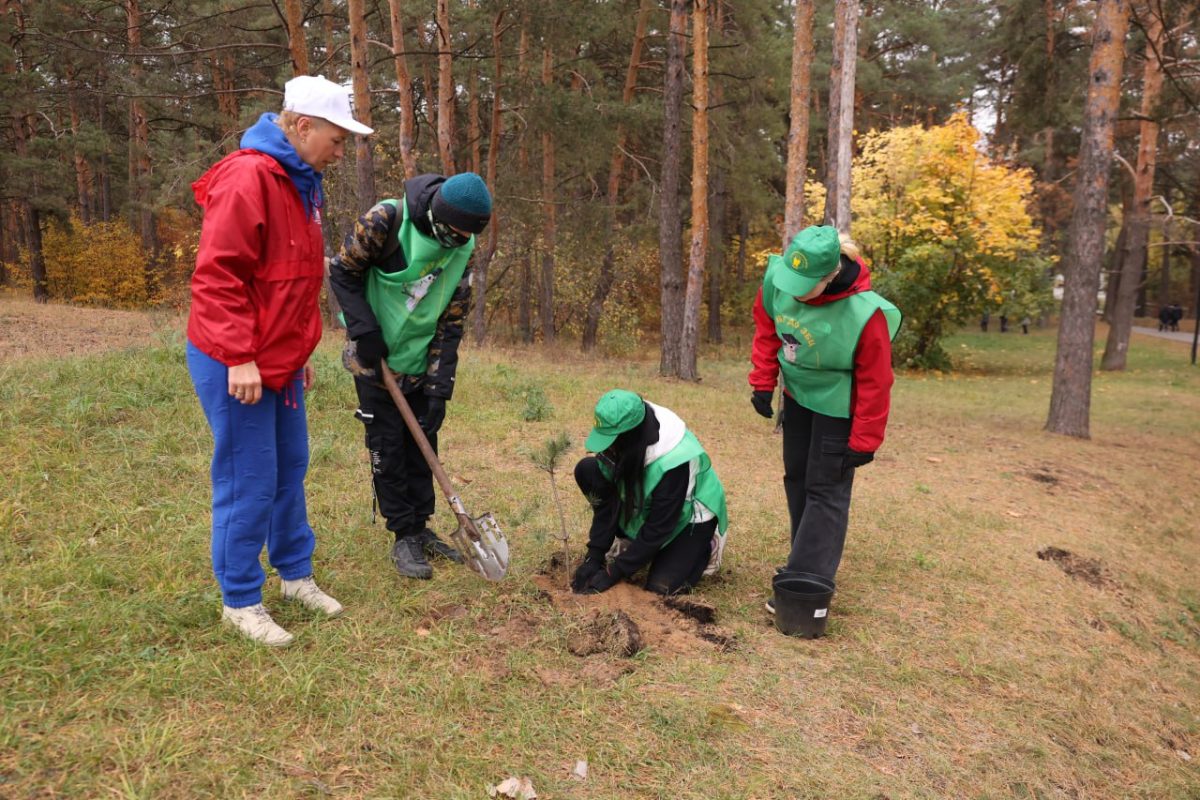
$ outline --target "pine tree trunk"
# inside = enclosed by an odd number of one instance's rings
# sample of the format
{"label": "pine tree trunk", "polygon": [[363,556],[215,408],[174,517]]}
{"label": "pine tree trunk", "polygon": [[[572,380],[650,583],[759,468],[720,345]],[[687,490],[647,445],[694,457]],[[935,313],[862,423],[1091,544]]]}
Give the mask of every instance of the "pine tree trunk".
{"label": "pine tree trunk", "polygon": [[[347,9],[349,20],[351,63],[355,118],[364,125],[371,126],[372,122],[369,80],[369,68],[364,0],[347,0]],[[376,195],[372,147],[368,136],[355,135],[355,160],[357,183],[357,209],[360,213],[371,207],[376,202]]]}
{"label": "pine tree trunk", "polygon": [[336,14],[333,0],[321,0],[323,23],[323,31],[325,51],[324,58],[319,66],[318,74],[325,74],[330,80],[339,81],[339,72],[334,55],[336,50],[335,33]]}
{"label": "pine tree trunk", "polygon": [[830,85],[828,156],[826,170],[827,193],[823,224],[836,226],[840,232],[848,232],[850,227],[851,169],[854,100],[857,54],[857,29],[859,10],[858,0],[835,0],[835,26]]}
{"label": "pine tree trunk", "polygon": [[[598,332],[605,302],[615,282],[615,244],[618,234],[620,221],[617,208],[619,197],[620,178],[624,167],[624,149],[627,143],[627,132],[623,124],[618,126],[617,143],[611,157],[606,199],[609,218],[609,235],[605,253],[600,266],[597,282],[587,306],[580,347],[586,352],[594,350],[598,343]],[[631,55],[626,74],[622,97],[623,107],[631,103],[636,89],[638,72],[651,4],[651,0],[640,0]]]}
{"label": "pine tree trunk", "polygon": [[406,181],[419,173],[414,152],[415,136],[415,107],[411,74],[409,70],[405,48],[400,4],[402,0],[388,0],[393,53],[398,90],[400,115],[399,126],[399,147]]}
{"label": "pine tree trunk", "polygon": [[[77,145],[73,150],[73,160],[76,182],[76,196],[81,222],[86,226],[92,223],[92,174],[89,162],[81,149]],[[75,70],[72,65],[67,65],[65,69],[68,86],[68,106],[72,139],[78,143],[80,134],[80,115],[78,105],[78,89]]]}
{"label": "pine tree trunk", "polygon": [[1122,262],[1122,271],[1115,304],[1111,315],[1109,331],[1101,364],[1101,370],[1116,371],[1125,369],[1137,294],[1144,285],[1144,275],[1148,261],[1148,244],[1153,183],[1156,165],[1159,125],[1156,119],[1158,101],[1163,85],[1163,74],[1158,54],[1162,52],[1162,23],[1158,13],[1153,12],[1148,15],[1146,30],[1147,40],[1143,78],[1138,151],[1133,190],[1133,214],[1130,220],[1127,242],[1127,257]]}
{"label": "pine tree trunk", "polygon": [[214,53],[210,58],[210,66],[219,114],[221,136],[224,143],[223,149],[226,153],[233,152],[239,145],[238,131],[240,127],[238,94],[234,91],[236,87],[234,75],[236,70],[235,61],[232,52]]}
{"label": "pine tree trunk", "polygon": [[[542,178],[542,218],[543,222],[542,241],[542,266],[538,307],[543,341],[548,344],[555,340],[554,314],[554,290],[556,235],[555,158],[555,141],[549,120],[544,120],[542,136],[543,161]],[[550,92],[553,84],[553,54],[548,46],[543,51],[542,74],[542,86],[544,91]]]}
{"label": "pine tree trunk", "polygon": [[[1171,241],[1173,216],[1168,214],[1163,221],[1162,232],[1163,244],[1160,265],[1159,283],[1156,295],[1156,310],[1161,308],[1170,302],[1171,255],[1172,251]],[[1164,199],[1169,209],[1172,203],[1172,196],[1171,186],[1164,187]]]}
{"label": "pine tree trunk", "polygon": [[[486,294],[488,287],[488,271],[498,246],[500,223],[498,211],[494,209],[488,227],[488,238],[486,248],[475,259],[473,278],[473,305],[471,313],[471,331],[476,344],[483,345],[487,337]],[[495,61],[493,83],[493,99],[489,132],[486,174],[486,182],[493,194],[497,191],[496,186],[500,140],[502,128],[502,107],[501,96],[503,55],[501,51],[502,21],[505,13],[502,9],[494,16],[492,30],[493,57]]]}
{"label": "pine tree trunk", "polygon": [[468,139],[470,143],[470,171],[479,174],[481,170],[481,156],[482,142],[480,116],[480,107],[478,93],[478,71],[476,65],[471,65],[468,81]]}
{"label": "pine tree trunk", "polygon": [[805,180],[807,172],[807,156],[811,83],[811,69],[813,58],[813,0],[797,0],[794,22],[794,35],[792,57],[790,119],[786,172],[785,217],[782,241],[784,249],[805,224]]}
{"label": "pine tree trunk", "polygon": [[290,54],[294,76],[309,75],[309,64],[307,43],[303,25],[303,9],[301,0],[285,0],[284,6]]}
{"label": "pine tree trunk", "polygon": [[[149,197],[150,158],[149,151],[149,125],[145,109],[138,97],[131,97],[129,105],[129,149],[128,166],[130,203],[133,214],[133,227],[139,234],[143,251],[146,257],[144,275],[147,296],[154,296],[158,290],[157,257],[158,242]],[[142,49],[140,8],[137,0],[125,0],[128,45],[130,50],[136,53]],[[142,80],[141,58],[135,56],[129,60],[129,75],[132,85],[139,86]]]}
{"label": "pine tree trunk", "polygon": [[708,24],[709,0],[693,0],[693,70],[692,189],[691,239],[688,273],[684,304],[679,377],[685,380],[699,380],[698,366],[699,320],[708,248],[709,222],[708,197],[709,191],[708,100]]}
{"label": "pine tree trunk", "polygon": [[456,173],[454,153],[454,112],[456,91],[452,71],[452,49],[449,10],[449,0],[437,0],[436,10],[438,32],[435,40],[437,44],[439,73],[438,78],[438,143],[443,173],[448,176]]}
{"label": "pine tree trunk", "polygon": [[1099,0],[1096,20],[1092,33],[1092,51],[1088,72],[1089,78],[1073,211],[1068,230],[1068,248],[1063,267],[1064,291],[1052,391],[1046,431],[1083,438],[1089,438],[1090,395],[1097,298],[1107,207],[1109,174],[1112,157],[1114,125],[1119,108],[1120,81],[1124,58],[1124,42],[1129,23],[1129,0]]}
{"label": "pine tree trunk", "polygon": [[680,371],[682,330],[683,326],[682,225],[679,203],[681,161],[681,112],[684,77],[684,56],[686,48],[687,0],[671,0],[665,71],[664,96],[663,161],[661,180],[659,240],[660,257],[661,315],[660,373],[665,376],[678,376]]}
{"label": "pine tree trunk", "polygon": [[708,280],[708,311],[707,340],[712,343],[720,343],[722,339],[721,309],[722,305],[722,287],[724,272],[725,241],[727,204],[725,170],[721,168],[715,168],[712,172],[710,199],[711,215]]}
{"label": "pine tree trunk", "polygon": [[[526,243],[522,258],[520,274],[518,308],[518,322],[523,342],[529,343],[533,342],[533,321],[532,317],[533,295],[533,272],[531,247]],[[529,61],[528,57],[530,50],[528,26],[528,19],[522,18],[518,50],[518,84],[521,88],[521,104],[529,102],[527,90],[529,86]],[[528,130],[527,126],[518,138],[518,171],[523,181],[532,181],[528,142],[525,134]],[[528,231],[529,226],[526,221],[522,226],[523,230]],[[527,235],[524,239],[532,238]]]}

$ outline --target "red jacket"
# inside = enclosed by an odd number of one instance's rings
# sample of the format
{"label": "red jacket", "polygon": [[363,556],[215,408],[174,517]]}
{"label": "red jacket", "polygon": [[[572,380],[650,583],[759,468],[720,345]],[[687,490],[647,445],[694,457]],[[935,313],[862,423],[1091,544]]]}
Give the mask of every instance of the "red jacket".
{"label": "red jacket", "polygon": [[[891,342],[886,321],[881,311],[876,311],[864,326],[854,355],[854,372],[851,393],[851,431],[848,446],[855,451],[873,453],[882,444],[890,408],[890,391],[895,379],[891,364]],[[761,287],[753,307],[755,327],[751,358],[752,366],[748,381],[754,391],[770,391],[775,388],[779,371],[778,352],[782,344],[776,332],[775,325],[764,308]],[[850,288],[838,294],[820,296],[810,301],[810,305],[823,305],[870,289],[870,277],[865,265],[860,265],[860,274]]]}
{"label": "red jacket", "polygon": [[255,361],[265,387],[279,391],[306,362],[321,338],[322,326],[318,303],[324,272],[323,242],[319,212],[310,218],[291,179],[275,158],[255,150],[241,149],[225,157],[192,185],[194,197],[205,211],[195,269],[191,282],[192,300],[187,330],[188,339],[201,351],[229,367]]}

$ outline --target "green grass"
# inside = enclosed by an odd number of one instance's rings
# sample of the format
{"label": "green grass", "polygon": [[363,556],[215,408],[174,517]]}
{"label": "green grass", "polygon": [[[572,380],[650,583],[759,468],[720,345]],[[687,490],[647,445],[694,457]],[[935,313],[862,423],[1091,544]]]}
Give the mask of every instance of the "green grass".
{"label": "green grass", "polygon": [[[1127,372],[1095,375],[1091,441],[1044,434],[1053,367],[1053,334],[965,334],[950,341],[960,372],[900,376],[887,443],[875,463],[859,472],[848,543],[826,639],[789,641],[772,630],[760,608],[787,540],[777,438],[749,406],[742,352],[706,352],[699,385],[658,379],[654,357],[624,361],[581,358],[570,351],[466,350],[443,436],[444,460],[472,511],[493,510],[514,546],[513,573],[498,585],[446,567],[427,583],[401,581],[387,563],[388,534],[371,520],[367,468],[353,392],[331,339],[315,355],[319,385],[310,395],[309,516],[318,532],[317,578],[348,607],[345,618],[322,622],[277,601],[278,577],[268,577],[267,600],[298,643],[278,653],[246,643],[218,625],[220,602],[208,556],[209,435],[187,377],[180,338],[168,331],[152,348],[96,357],[0,363],[0,797],[377,797],[476,798],[509,775],[527,775],[545,798],[825,798],[1196,797],[1200,792],[1200,601],[1195,576],[1200,568],[1200,372],[1186,364],[1187,345],[1136,338]],[[532,578],[557,548],[558,521],[546,475],[530,461],[528,450],[564,431],[576,442],[559,483],[576,554],[586,533],[587,508],[568,478],[599,394],[618,385],[679,411],[706,444],[729,491],[732,528],[724,575],[701,588],[739,644],[735,651],[650,649],[629,660],[571,656],[565,642],[580,617],[551,607]],[[1050,543],[1104,563],[1114,583],[1098,588],[1070,578],[1034,553]],[[577,758],[590,762],[587,782],[568,777]],[[441,501],[435,526],[447,530],[451,518]]]}

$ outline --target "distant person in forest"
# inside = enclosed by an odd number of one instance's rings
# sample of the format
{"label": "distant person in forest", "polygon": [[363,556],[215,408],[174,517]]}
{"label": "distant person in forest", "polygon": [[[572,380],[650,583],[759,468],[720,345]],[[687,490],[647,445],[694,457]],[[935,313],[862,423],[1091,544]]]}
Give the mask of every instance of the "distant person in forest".
{"label": "distant person in forest", "polygon": [[1158,331],[1166,331],[1171,329],[1174,322],[1174,306],[1170,303],[1161,305],[1158,315],[1159,322]]}
{"label": "distant person in forest", "polygon": [[438,438],[455,385],[459,347],[470,300],[470,259],[479,235],[491,218],[492,196],[481,177],[468,171],[447,178],[436,174],[418,175],[406,181],[402,197],[381,201],[361,216],[330,265],[330,282],[342,309],[348,337],[342,360],[353,375],[359,406],[355,416],[364,424],[371,466],[374,498],[394,539],[390,551],[391,562],[401,576],[423,580],[433,577],[429,556],[462,563],[462,556],[426,525],[436,507],[432,472],[382,381],[380,362],[388,364],[432,448],[437,452]]}
{"label": "distant person in forest", "polygon": [[1022,333],[1027,335],[1029,332],[1029,328],[1032,323],[1031,319],[1027,314],[1021,318],[1020,324],[1022,329]]}
{"label": "distant person in forest", "polygon": [[857,469],[871,462],[883,441],[890,408],[890,393],[894,381],[891,344],[899,329],[902,316],[893,304],[871,290],[870,276],[855,244],[830,226],[812,226],[799,232],[781,255],[771,256],[753,310],[755,326],[749,378],[754,411],[769,419],[772,415],[772,393],[782,373],[783,480],[790,518],[790,552],[782,571],[814,574],[833,581],[839,567],[846,537],[852,486]]}
{"label": "distant person in forest", "polygon": [[1179,331],[1179,325],[1183,318],[1183,308],[1177,304],[1173,304],[1171,307],[1171,312],[1170,331]]}
{"label": "distant person in forest", "polygon": [[204,216],[191,292],[192,301],[187,329],[187,366],[215,442],[212,463],[212,565],[223,596],[223,620],[254,641],[273,646],[289,645],[294,637],[276,623],[262,603],[265,575],[258,559],[265,544],[270,564],[280,574],[283,598],[333,617],[343,612],[342,605],[319,588],[313,578],[314,533],[307,519],[304,485],[309,453],[304,399],[315,374],[307,360],[322,336],[318,301],[324,269],[321,217],[323,172],[341,159],[349,134],[372,134],[372,129],[355,121],[346,89],[321,77],[301,76],[286,82],[281,114],[265,113],[241,138],[241,148],[218,162],[191,187]]}
{"label": "distant person in forest", "polygon": [[590,455],[579,461],[575,469],[576,482],[593,509],[585,558],[573,573],[571,585],[575,593],[600,594],[648,566],[645,589],[668,596],[689,591],[704,577],[720,567],[727,527],[725,492],[704,448],[678,415],[629,391],[615,388],[601,397],[595,407],[595,424],[585,443]]}
{"label": "distant person in forest", "polygon": [[985,311],[982,315],[980,324],[981,332],[985,333],[988,331],[988,327],[990,319],[990,312]]}

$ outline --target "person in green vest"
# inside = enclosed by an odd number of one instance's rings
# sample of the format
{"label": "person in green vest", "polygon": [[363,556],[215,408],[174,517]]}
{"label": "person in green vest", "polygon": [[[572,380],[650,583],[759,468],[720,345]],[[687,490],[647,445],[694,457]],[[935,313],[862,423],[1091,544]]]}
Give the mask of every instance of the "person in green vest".
{"label": "person in green vest", "polygon": [[818,575],[832,582],[839,567],[846,537],[851,493],[856,469],[872,461],[884,438],[894,377],[891,362],[891,344],[902,321],[896,306],[871,290],[870,277],[854,243],[831,226],[813,226],[800,231],[781,255],[771,255],[753,311],[755,326],[749,379],[752,405],[761,416],[772,418],[772,395],[780,373],[783,379],[782,422],[784,485],[789,510],[791,546],[784,570]]}
{"label": "person in green vest", "polygon": [[432,578],[431,555],[461,563],[461,555],[426,526],[436,504],[432,474],[381,379],[378,366],[385,359],[434,450],[454,387],[459,345],[470,300],[469,261],[479,235],[490,221],[493,200],[482,178],[469,171],[448,178],[430,173],[407,179],[401,199],[381,201],[359,218],[339,253],[330,262],[330,284],[341,306],[348,337],[342,360],[354,376],[359,405],[355,416],[365,425],[375,501],[394,537],[390,560],[402,576],[419,579]]}
{"label": "person in green vest", "polygon": [[645,589],[665,596],[688,591],[705,575],[715,573],[720,566],[728,524],[724,490],[704,448],[678,415],[627,390],[615,389],[602,396],[595,406],[595,424],[586,441],[586,449],[595,454],[581,459],[575,467],[576,482],[594,510],[585,557],[572,576],[572,591],[587,594],[603,592],[648,566]]}

